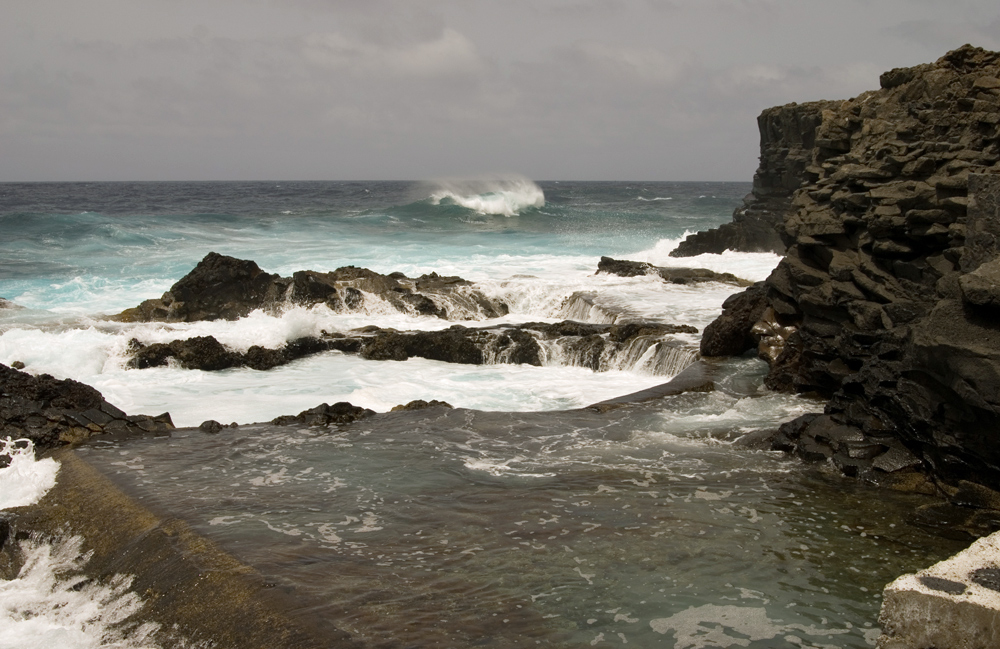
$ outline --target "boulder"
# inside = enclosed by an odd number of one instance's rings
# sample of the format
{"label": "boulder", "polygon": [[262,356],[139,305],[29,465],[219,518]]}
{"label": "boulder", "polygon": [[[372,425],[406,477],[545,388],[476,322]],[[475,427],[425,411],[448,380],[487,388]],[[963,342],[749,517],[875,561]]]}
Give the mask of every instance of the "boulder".
{"label": "boulder", "polygon": [[0,364],[0,431],[5,436],[29,439],[40,449],[79,442],[98,434],[133,435],[166,432],[174,428],[169,415],[165,413],[155,417],[143,415],[130,416],[106,401],[98,391],[91,387],[70,379],[58,380],[47,374],[35,376]]}
{"label": "boulder", "polygon": [[757,346],[760,340],[753,332],[754,325],[760,320],[768,306],[766,295],[766,289],[763,283],[758,283],[742,292],[729,297],[723,304],[723,313],[704,329],[700,345],[700,353],[704,356],[731,356],[740,355]]}
{"label": "boulder", "polygon": [[973,271],[958,278],[964,301],[976,307],[985,307],[995,309],[1000,308],[1000,257],[980,266]]}
{"label": "boulder", "polygon": [[391,410],[391,412],[409,411],[422,410],[432,408],[438,408],[451,409],[454,407],[447,402],[436,400],[427,401],[423,400],[414,400],[404,404],[394,406]]}
{"label": "boulder", "polygon": [[488,297],[467,281],[458,277],[444,277],[433,273],[412,279],[401,273],[385,275],[366,269],[347,265],[330,272],[298,271],[290,278],[264,272],[253,261],[234,258],[211,252],[193,269],[158,299],[150,299],[115,316],[117,320],[129,322],[152,321],[185,322],[222,319],[235,320],[257,310],[276,312],[288,307],[323,304],[336,311],[354,311],[364,308],[366,293],[402,312],[459,320],[500,317],[508,312],[506,304]]}

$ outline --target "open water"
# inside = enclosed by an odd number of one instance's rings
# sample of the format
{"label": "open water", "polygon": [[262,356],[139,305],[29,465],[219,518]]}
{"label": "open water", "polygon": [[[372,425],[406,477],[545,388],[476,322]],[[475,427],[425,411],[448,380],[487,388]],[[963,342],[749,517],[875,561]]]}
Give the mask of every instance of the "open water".
{"label": "open water", "polygon": [[[406,330],[446,328],[453,322],[389,310],[372,299],[357,311],[333,312],[324,306],[254,314],[237,322],[122,324],[104,318],[164,292],[210,251],[253,260],[268,272],[325,271],[352,264],[385,273],[461,275],[512,306],[501,322],[647,320],[705,327],[736,288],[727,284],[673,285],[656,278],[595,275],[600,256],[707,268],[761,281],[779,261],[775,255],[735,253],[674,260],[667,255],[685,234],[723,223],[750,188],[747,183],[541,183],[510,177],[433,183],[330,182],[0,184],[0,296],[23,308],[0,309],[0,362],[83,381],[130,414],[170,412],[178,426],[195,426],[208,418],[241,424],[212,437],[192,428],[165,438],[94,444],[80,451],[143,503],[178,516],[303,599],[302,615],[323,615],[371,647],[705,647],[873,647],[881,587],[899,574],[926,566],[962,547],[915,520],[919,497],[881,492],[773,453],[747,450],[732,442],[823,405],[761,388],[764,366],[752,356],[719,364],[717,390],[678,395],[601,414],[581,407],[663,383],[694,359],[699,335],[677,335],[670,344],[690,352],[659,360],[643,357],[608,358],[596,372],[553,350],[545,367],[506,365],[463,366],[418,359],[378,362],[332,352],[270,370],[189,371],[177,367],[125,370],[128,340],[154,342],[210,334],[239,351],[255,344],[276,347],[293,338],[372,324]],[[328,402],[347,401],[383,413],[412,399],[447,400],[455,409],[386,414],[331,431],[255,424]]]}

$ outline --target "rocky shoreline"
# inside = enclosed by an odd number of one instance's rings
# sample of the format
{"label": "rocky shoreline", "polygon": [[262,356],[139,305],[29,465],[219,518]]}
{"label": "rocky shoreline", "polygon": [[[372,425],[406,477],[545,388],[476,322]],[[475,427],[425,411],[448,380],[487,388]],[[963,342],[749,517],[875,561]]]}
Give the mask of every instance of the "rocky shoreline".
{"label": "rocky shoreline", "polygon": [[[985,512],[1000,510],[1000,357],[1000,54],[966,45],[933,63],[884,73],[880,88],[844,102],[816,102],[771,108],[760,116],[761,160],[752,192],[729,225],[693,236],[676,250],[677,257],[731,249],[782,252],[785,257],[766,281],[751,285],[733,276],[602,258],[598,271],[627,275],[657,275],[667,282],[724,281],[746,289],[724,302],[722,315],[703,332],[699,353],[706,358],[754,353],[770,365],[766,385],[773,390],[817,395],[827,400],[825,409],[788,422],[752,446],[792,453],[806,461],[833,465],[845,475],[886,487],[944,497],[953,504]],[[603,359],[637,345],[671,347],[667,335],[698,333],[682,326],[636,322],[593,324],[566,321],[480,328],[457,325],[437,332],[403,332],[375,327],[293,340],[281,349],[230,350],[210,336],[150,344],[132,341],[130,366],[139,369],[170,363],[210,371],[242,366],[263,370],[332,349],[374,360],[404,360],[413,356],[458,363],[498,362],[544,364],[546,345],[555,341],[581,365],[601,370]],[[374,300],[399,311],[462,321],[503,316],[509,308],[462,278],[430,274],[415,278],[347,266],[328,273],[300,271],[287,278],[264,272],[253,262],[212,253],[167,292],[114,317],[123,322],[183,322],[240,318],[257,309],[276,312],[288,305],[324,305],[336,310],[359,310]],[[41,450],[75,444],[96,436],[164,435],[174,428],[169,416],[126,415],[89,386],[0,365],[0,423],[4,435],[31,439]],[[271,421],[276,425],[336,426],[375,415],[348,403],[325,404]],[[712,389],[700,366],[675,385],[682,390]],[[410,402],[399,409],[451,408],[446,402]],[[594,404],[597,413],[617,407],[628,399]],[[209,419],[201,427],[206,434],[220,431],[224,425]],[[996,528],[996,516],[985,515],[979,525]],[[634,398],[654,398],[671,390],[653,390]],[[1,298],[0,308],[16,308]]]}
{"label": "rocky shoreline", "polygon": [[[784,124],[765,138],[754,189],[796,184],[776,229],[787,246],[786,256],[765,283],[729,300],[722,317],[705,332],[703,355],[737,354],[755,346],[771,366],[766,384],[772,389],[817,394],[830,400],[824,412],[788,423],[774,439],[773,448],[794,452],[807,460],[831,461],[846,474],[900,488],[941,491],[959,504],[1000,508],[1000,448],[993,442],[1000,425],[1000,327],[997,323],[997,236],[1000,226],[1000,54],[965,45],[930,64],[885,73],[880,88],[847,101],[792,105],[764,112],[761,124]],[[730,343],[713,345],[714,330],[727,332]],[[783,162],[767,151],[788,150]],[[802,127],[815,127],[807,138]]]}
{"label": "rocky shoreline", "polygon": [[[374,326],[295,339],[276,349],[254,346],[243,352],[227,348],[211,335],[151,344],[130,340],[128,368],[142,369],[176,363],[184,368],[212,371],[241,367],[264,371],[315,354],[330,351],[356,354],[367,360],[405,360],[412,357],[472,365],[507,363],[541,366],[557,355],[562,363],[602,371],[621,363],[649,357],[647,370],[654,374],[675,373],[675,356],[696,360],[697,351],[670,338],[676,334],[698,334],[696,327],[637,321],[608,324],[589,324],[567,320],[559,323],[532,323],[474,328],[458,324],[439,331],[400,331]],[[349,267],[326,273],[299,271],[289,278],[266,274],[252,261],[210,253],[158,300],[148,300],[113,317],[123,321],[191,321],[199,319],[236,319],[260,308],[274,313],[288,307],[324,305],[336,311],[358,311],[374,301],[405,313],[432,315],[449,321],[505,315],[508,305],[486,296],[468,280],[431,274],[412,281],[401,274],[382,275],[366,269]],[[743,287],[751,283],[730,274],[695,268],[664,268],[603,257],[596,271],[626,276],[653,274],[673,283],[723,282]]]}
{"label": "rocky shoreline", "polygon": [[[1000,509],[1000,450],[990,441],[1000,422],[1000,334],[994,318],[1000,301],[998,247],[1000,229],[1000,55],[966,45],[933,63],[882,74],[881,88],[844,102],[816,102],[771,108],[760,116],[761,162],[748,203],[722,231],[740,231],[715,247],[755,250],[769,249],[754,233],[771,227],[788,251],[770,277],[725,301],[722,315],[702,333],[701,356],[742,355],[753,348],[771,367],[765,383],[770,389],[819,395],[829,400],[825,410],[785,424],[774,436],[771,447],[814,461],[830,461],[846,474],[901,489],[943,492],[957,502]],[[130,366],[139,369],[173,362],[187,368],[215,370],[241,366],[264,370],[316,353],[335,350],[373,360],[403,360],[412,357],[471,364],[494,362],[544,364],[555,340],[569,363],[601,370],[615,355],[677,350],[669,335],[695,332],[689,327],[639,322],[598,325],[568,321],[478,328],[457,325],[434,332],[404,332],[374,327],[294,340],[279,349],[230,350],[210,336],[148,344],[132,341]],[[361,310],[372,300],[400,311],[454,320],[499,317],[509,307],[460,277],[387,275],[349,266],[330,272],[300,271],[287,278],[264,272],[253,262],[211,253],[163,295],[113,317],[118,320],[182,322],[240,318],[257,309],[276,312],[290,305],[325,305],[336,310]],[[49,443],[78,441],[106,428],[119,432],[160,430],[170,425],[168,417],[130,418],[91,393],[71,417],[60,402],[22,395],[10,396],[5,388],[4,429]],[[747,287],[739,278],[702,269],[661,268],[603,257],[596,271],[628,276],[657,275],[669,283],[720,281]],[[677,249],[678,256],[706,251],[703,232]]]}

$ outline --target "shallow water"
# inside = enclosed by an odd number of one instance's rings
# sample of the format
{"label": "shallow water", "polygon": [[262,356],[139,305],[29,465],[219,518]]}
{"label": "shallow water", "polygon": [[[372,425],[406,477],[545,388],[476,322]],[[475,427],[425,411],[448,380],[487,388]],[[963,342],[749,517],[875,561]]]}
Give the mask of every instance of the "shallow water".
{"label": "shallow water", "polygon": [[587,410],[540,413],[481,412],[458,409],[391,413],[332,429],[253,425],[208,435],[194,429],[178,431],[170,438],[93,444],[80,452],[148,507],[188,519],[195,528],[302,599],[301,616],[322,615],[369,646],[616,646],[628,643],[644,647],[873,647],[882,586],[898,575],[943,558],[963,545],[909,522],[922,498],[871,490],[855,482],[806,467],[779,454],[735,448],[731,442],[747,432],[769,428],[817,404],[755,390],[745,376],[761,375],[755,360],[728,363],[720,390],[677,395],[604,413]]}

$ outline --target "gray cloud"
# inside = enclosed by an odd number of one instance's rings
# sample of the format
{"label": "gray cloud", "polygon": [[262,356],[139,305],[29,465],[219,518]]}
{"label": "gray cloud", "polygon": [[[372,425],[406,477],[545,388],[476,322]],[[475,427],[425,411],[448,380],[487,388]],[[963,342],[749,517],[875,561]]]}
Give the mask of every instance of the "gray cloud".
{"label": "gray cloud", "polygon": [[546,2],[430,0],[416,4],[405,0],[256,2],[171,0],[93,0],[87,3],[14,2],[0,36],[0,180],[306,178],[335,179],[419,178],[510,170],[539,178],[709,180],[749,180],[757,161],[755,116],[768,105],[825,98],[847,98],[876,86],[881,70],[933,60],[966,41],[997,48],[1000,9],[985,1],[849,0],[837,4],[815,0],[550,0]]}

